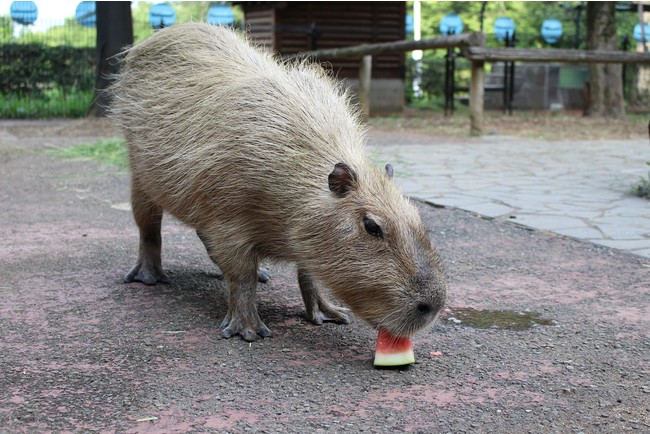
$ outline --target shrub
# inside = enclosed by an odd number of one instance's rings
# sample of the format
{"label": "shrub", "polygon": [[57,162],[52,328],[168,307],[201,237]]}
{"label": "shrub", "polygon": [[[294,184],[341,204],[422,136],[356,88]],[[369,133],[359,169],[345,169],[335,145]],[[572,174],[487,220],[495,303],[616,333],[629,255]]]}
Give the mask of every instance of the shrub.
{"label": "shrub", "polygon": [[[639,183],[633,187],[633,192],[636,196],[646,198],[650,198],[650,170],[648,173],[648,178],[641,177]],[[650,167],[650,162],[645,163]]]}
{"label": "shrub", "polygon": [[39,44],[2,44],[0,48],[0,95],[16,95],[41,97],[48,89],[59,88],[64,94],[74,89],[87,91],[93,89],[95,78],[95,69],[94,48],[81,48],[65,46],[51,47]]}
{"label": "shrub", "polygon": [[69,117],[82,117],[86,116],[93,97],[93,90],[81,91],[76,88],[64,93],[58,88],[52,88],[42,92],[40,96],[36,97],[29,95],[22,95],[18,94],[4,95],[0,93],[0,118],[11,118],[15,119],[38,118]]}

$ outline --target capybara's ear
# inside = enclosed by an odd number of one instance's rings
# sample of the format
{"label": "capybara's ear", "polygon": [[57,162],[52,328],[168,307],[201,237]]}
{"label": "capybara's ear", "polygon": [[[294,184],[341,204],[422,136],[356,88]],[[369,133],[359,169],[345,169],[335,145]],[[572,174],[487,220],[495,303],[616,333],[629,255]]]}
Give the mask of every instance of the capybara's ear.
{"label": "capybara's ear", "polygon": [[335,166],[333,171],[328,175],[328,184],[330,191],[334,192],[340,198],[344,197],[351,191],[356,188],[357,180],[357,174],[349,166],[344,163],[337,163]]}
{"label": "capybara's ear", "polygon": [[389,163],[385,165],[385,170],[387,175],[389,179],[392,179],[394,174],[394,171],[393,166]]}

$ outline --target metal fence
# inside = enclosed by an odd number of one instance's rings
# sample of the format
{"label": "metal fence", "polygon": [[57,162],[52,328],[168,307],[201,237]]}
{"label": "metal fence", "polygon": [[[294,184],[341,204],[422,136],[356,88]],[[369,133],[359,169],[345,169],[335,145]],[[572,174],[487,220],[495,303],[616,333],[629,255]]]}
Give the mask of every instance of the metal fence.
{"label": "metal fence", "polygon": [[[73,18],[62,20],[47,20],[39,19],[31,25],[23,25],[11,21],[8,16],[0,16],[0,118],[67,117],[85,116],[93,100],[95,76],[95,62],[96,28],[81,25]],[[135,41],[143,39],[154,32],[149,23],[145,21],[133,21]]]}
{"label": "metal fence", "polygon": [[70,18],[63,20],[48,20],[38,19],[34,24],[28,25],[21,24],[11,21],[6,15],[0,18],[0,43],[4,44],[9,43],[30,44],[37,43],[49,46],[62,46],[91,47],[95,45],[96,32],[94,28],[79,25],[74,18]]}
{"label": "metal fence", "polygon": [[[80,25],[74,18],[68,18],[64,20],[48,20],[38,19],[33,25],[23,25],[12,21],[6,16],[0,16],[0,44],[12,43],[17,44],[31,44],[35,43],[52,46],[94,47],[96,43],[96,27],[88,27]],[[153,29],[148,21],[134,20],[133,25],[135,43],[154,33]]]}

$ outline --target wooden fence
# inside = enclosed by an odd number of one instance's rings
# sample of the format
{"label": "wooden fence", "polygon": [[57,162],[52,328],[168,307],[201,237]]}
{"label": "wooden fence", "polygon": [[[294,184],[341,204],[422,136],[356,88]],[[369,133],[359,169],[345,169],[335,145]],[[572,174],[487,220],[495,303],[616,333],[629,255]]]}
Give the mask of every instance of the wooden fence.
{"label": "wooden fence", "polygon": [[322,60],[345,57],[361,57],[359,80],[359,100],[363,113],[369,115],[369,95],[371,83],[371,75],[372,55],[389,52],[405,52],[419,50],[461,48],[465,56],[471,61],[470,110],[470,135],[481,135],[483,130],[484,90],[484,70],[485,62],[496,62],[500,61],[582,63],[623,63],[650,64],[650,53],[632,53],[621,51],[552,49],[489,48],[484,46],[484,35],[480,33],[465,33],[415,41],[399,41],[387,43],[366,44],[336,49],[327,49],[304,52],[294,57]]}

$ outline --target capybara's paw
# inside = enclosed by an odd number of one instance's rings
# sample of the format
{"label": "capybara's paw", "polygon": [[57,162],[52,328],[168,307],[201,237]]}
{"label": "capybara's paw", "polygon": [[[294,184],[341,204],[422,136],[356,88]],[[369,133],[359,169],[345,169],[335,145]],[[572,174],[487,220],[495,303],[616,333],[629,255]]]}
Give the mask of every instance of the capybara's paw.
{"label": "capybara's paw", "polygon": [[124,277],[124,282],[129,283],[137,281],[149,285],[154,285],[158,282],[163,283],[169,283],[169,278],[162,270],[160,267],[147,267],[139,263],[137,263]]}
{"label": "capybara's paw", "polygon": [[313,323],[317,325],[321,325],[325,322],[333,322],[341,324],[349,324],[350,319],[348,314],[349,310],[345,308],[336,306],[327,302],[321,301],[319,304],[319,309],[312,313],[312,317],[308,319]]}
{"label": "capybara's paw", "polygon": [[244,319],[237,316],[232,316],[228,314],[221,324],[222,332],[222,336],[226,338],[230,338],[236,335],[240,335],[242,339],[248,342],[252,342],[256,340],[258,336],[263,338],[271,336],[271,331],[261,320],[255,312],[255,315],[250,318]]}

